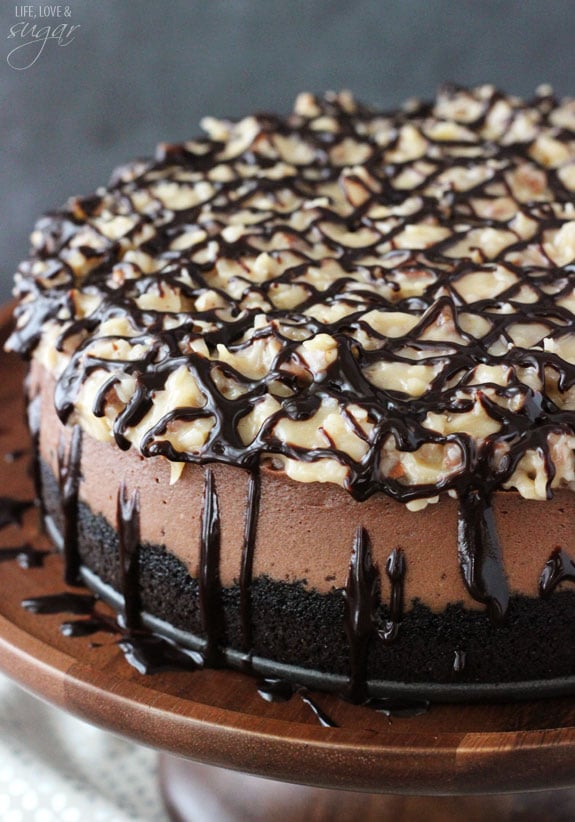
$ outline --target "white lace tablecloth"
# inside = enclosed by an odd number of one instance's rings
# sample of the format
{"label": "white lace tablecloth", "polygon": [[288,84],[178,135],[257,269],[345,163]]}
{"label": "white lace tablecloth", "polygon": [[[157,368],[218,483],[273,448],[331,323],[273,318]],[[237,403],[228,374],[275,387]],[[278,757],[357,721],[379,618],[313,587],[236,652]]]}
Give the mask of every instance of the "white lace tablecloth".
{"label": "white lace tablecloth", "polygon": [[157,753],[94,727],[42,702],[26,693],[0,674],[0,821],[5,822],[124,822],[166,822],[168,818],[163,808],[157,781]]}

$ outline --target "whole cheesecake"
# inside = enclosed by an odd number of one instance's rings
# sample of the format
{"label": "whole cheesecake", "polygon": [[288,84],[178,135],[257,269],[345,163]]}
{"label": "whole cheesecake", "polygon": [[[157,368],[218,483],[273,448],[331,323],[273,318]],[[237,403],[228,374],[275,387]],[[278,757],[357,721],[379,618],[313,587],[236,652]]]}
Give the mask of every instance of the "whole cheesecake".
{"label": "whole cheesecake", "polygon": [[411,694],[440,699],[575,692],[575,258],[575,100],[556,101],[546,86],[528,103],[485,86],[474,89],[442,88],[433,104],[410,102],[396,112],[382,112],[360,105],[349,94],[301,95],[288,118],[259,114],[236,122],[205,119],[206,138],[159,147],[155,157],[117,169],[109,185],[41,219],[32,234],[32,253],[16,273],[17,324],[8,346],[31,360],[26,392],[36,458],[36,483],[48,530],[63,552],[67,582],[82,579],[122,611],[126,631],[149,629],[198,652],[207,666],[231,665],[364,699],[371,695]]}

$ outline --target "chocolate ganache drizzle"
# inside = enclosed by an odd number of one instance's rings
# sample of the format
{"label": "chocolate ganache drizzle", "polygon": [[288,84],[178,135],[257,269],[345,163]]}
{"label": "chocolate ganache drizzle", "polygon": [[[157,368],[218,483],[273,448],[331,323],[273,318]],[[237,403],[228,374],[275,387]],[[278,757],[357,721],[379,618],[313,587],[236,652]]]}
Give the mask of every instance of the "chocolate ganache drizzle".
{"label": "chocolate ganache drizzle", "polygon": [[118,549],[121,584],[124,601],[124,614],[126,629],[131,630],[139,628],[141,624],[141,605],[139,593],[139,562],[140,540],[140,516],[139,495],[137,489],[128,494],[124,481],[119,488],[117,503]]}
{"label": "chocolate ganache drizzle", "polygon": [[220,524],[219,503],[213,471],[208,467],[205,473],[204,495],[202,513],[200,549],[199,591],[199,604],[202,626],[206,639],[206,645],[202,655],[206,665],[213,667],[217,665],[221,658],[220,642],[223,633],[221,599],[221,586],[219,576],[220,544]]}
{"label": "chocolate ganache drizzle", "polygon": [[544,568],[539,581],[539,588],[541,596],[546,597],[550,595],[560,583],[567,581],[575,582],[575,562],[567,553],[564,549],[558,547],[553,551]]}
{"label": "chocolate ganache drizzle", "polygon": [[[527,498],[544,498],[575,481],[575,101],[558,101],[544,88],[528,103],[485,86],[472,90],[444,87],[433,103],[412,103],[395,112],[381,112],[356,103],[349,94],[299,97],[293,114],[285,118],[262,113],[236,122],[205,120],[207,137],[177,145],[161,145],[154,159],[120,167],[107,186],[41,219],[32,235],[32,253],[16,275],[17,327],[8,345],[42,364],[58,377],[55,400],[60,418],[124,449],[135,446],[145,457],[167,456],[176,476],[186,462],[226,462],[253,470],[270,461],[297,481],[337,481],[359,500],[381,491],[415,509],[447,492],[460,499],[459,558],[468,590],[498,618],[504,614],[508,597],[489,500],[495,489],[514,489]],[[218,542],[218,503],[213,479],[207,474],[204,530],[210,546]],[[215,571],[204,556],[203,608],[209,610],[218,588]],[[246,524],[243,578],[248,593],[255,513]],[[249,646],[249,595],[242,603],[244,639]],[[251,487],[252,513],[257,509],[257,485]],[[217,636],[208,635],[209,648],[217,648]]]}
{"label": "chocolate ganache drizzle", "polygon": [[362,701],[367,695],[366,688],[369,645],[376,632],[375,623],[375,614],[380,598],[380,578],[378,570],[372,560],[369,537],[366,530],[360,527],[357,531],[351,557],[349,572],[345,589],[345,625],[350,647],[350,662],[351,672],[349,686],[349,697],[355,701]]}
{"label": "chocolate ganache drizzle", "polygon": [[73,430],[68,452],[65,453],[63,438],[60,440],[58,450],[58,477],[62,506],[64,528],[63,539],[63,551],[65,567],[64,575],[66,583],[70,585],[78,584],[80,577],[80,557],[78,547],[78,494],[81,475],[80,466],[81,462],[82,430],[79,425],[75,425]]}
{"label": "chocolate ganache drizzle", "polygon": [[403,612],[403,587],[406,570],[406,563],[404,554],[401,548],[394,548],[387,560],[385,569],[391,585],[391,591],[389,605],[389,619],[386,624],[384,630],[380,632],[380,637],[383,641],[388,643],[394,641],[397,637],[398,632]]}
{"label": "chocolate ganache drizzle", "polygon": [[240,614],[243,648],[248,653],[252,646],[251,605],[251,587],[253,571],[253,563],[256,540],[256,534],[260,495],[260,476],[258,471],[254,469],[250,474],[249,480],[242,552],[240,579]]}

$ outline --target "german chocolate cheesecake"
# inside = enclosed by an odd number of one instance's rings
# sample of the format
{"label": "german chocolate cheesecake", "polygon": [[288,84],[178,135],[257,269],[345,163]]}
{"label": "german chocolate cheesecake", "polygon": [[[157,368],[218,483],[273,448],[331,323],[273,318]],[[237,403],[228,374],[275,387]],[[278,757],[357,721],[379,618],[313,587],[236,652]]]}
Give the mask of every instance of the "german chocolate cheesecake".
{"label": "german chocolate cheesecake", "polygon": [[575,691],[575,100],[557,101],[546,86],[529,103],[484,86],[472,90],[445,86],[432,103],[410,102],[397,111],[383,112],[358,104],[349,94],[301,95],[287,118],[262,113],[236,122],[206,118],[202,124],[207,136],[177,145],[160,144],[154,159],[137,161],[116,170],[108,186],[41,218],[31,236],[32,252],[16,273],[16,326],[8,345],[31,361],[25,393],[35,453],[37,489],[49,533],[63,552],[67,582],[84,581],[117,607],[127,631],[149,629],[201,654],[205,666],[231,665],[364,699],[370,695],[411,694],[447,699]]}

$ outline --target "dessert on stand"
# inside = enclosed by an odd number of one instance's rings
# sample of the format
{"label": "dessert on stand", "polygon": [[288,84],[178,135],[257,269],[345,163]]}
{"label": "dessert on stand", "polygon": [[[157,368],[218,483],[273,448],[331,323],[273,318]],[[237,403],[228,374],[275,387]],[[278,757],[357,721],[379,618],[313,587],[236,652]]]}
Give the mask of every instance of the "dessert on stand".
{"label": "dessert on stand", "polygon": [[[311,808],[326,818],[344,818],[358,807],[368,820],[386,812],[401,812],[415,819],[436,812],[438,819],[456,818],[463,808],[479,820],[498,813],[501,820],[527,808],[538,813],[552,808],[554,819],[566,818],[572,804],[573,760],[575,753],[575,706],[568,696],[527,701],[432,705],[428,711],[416,710],[411,702],[366,706],[354,705],[332,694],[310,692],[295,694],[288,700],[267,702],[264,683],[240,672],[229,670],[161,670],[145,676],[127,662],[121,629],[112,611],[101,601],[94,601],[88,589],[64,584],[62,560],[39,526],[38,512],[30,505],[35,493],[29,469],[31,443],[21,410],[20,386],[25,369],[14,355],[1,354],[0,395],[5,418],[0,431],[0,484],[10,494],[3,499],[3,526],[0,532],[0,650],[1,669],[33,694],[81,718],[161,751],[161,772],[164,794],[177,819],[195,818],[199,800],[207,804],[206,790],[214,789],[210,801],[231,819],[268,814],[276,808],[299,819]],[[236,771],[268,777],[248,784],[253,807],[241,806],[247,794],[238,790]],[[4,336],[10,325],[10,308],[2,313]],[[239,799],[236,807],[222,804],[231,794]],[[207,771],[208,764],[232,770]],[[334,727],[324,727],[321,716],[329,718]],[[277,786],[271,779],[295,784]]]}
{"label": "dessert on stand", "polygon": [[[205,119],[206,138],[160,147],[155,157],[117,169],[108,186],[40,219],[32,235],[32,251],[16,275],[15,323],[4,313],[2,465],[2,552],[1,664],[17,681],[56,704],[161,749],[164,794],[175,818],[186,818],[206,776],[177,756],[321,788],[363,791],[366,814],[383,810],[384,794],[473,794],[565,788],[571,784],[575,650],[571,628],[575,614],[575,496],[575,307],[572,269],[575,261],[575,104],[541,88],[529,103],[484,86],[475,89],[443,88],[435,100],[384,113],[359,104],[349,94],[301,95],[290,117],[259,114],[234,123]],[[345,802],[310,790],[299,794],[301,802]],[[26,370],[9,351],[27,358],[25,415],[18,394]],[[253,782],[251,792],[265,803],[266,783]],[[271,792],[277,807],[287,793]]]}

